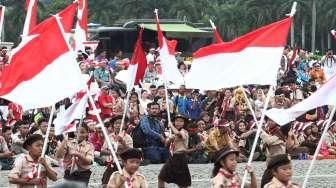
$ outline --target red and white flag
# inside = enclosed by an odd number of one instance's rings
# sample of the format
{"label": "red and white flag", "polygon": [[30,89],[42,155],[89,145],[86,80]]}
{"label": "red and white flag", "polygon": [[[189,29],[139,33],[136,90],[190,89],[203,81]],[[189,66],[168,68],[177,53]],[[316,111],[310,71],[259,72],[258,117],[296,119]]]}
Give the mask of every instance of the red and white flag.
{"label": "red and white flag", "polygon": [[[68,28],[71,26],[65,24],[64,20],[69,20],[74,18],[76,8],[76,4],[72,4],[67,8],[67,12],[63,12],[63,16],[61,22],[59,15],[53,16],[49,18],[34,28],[29,36],[24,39],[17,48],[13,50],[8,67],[4,70],[1,79],[0,96],[21,105],[25,110],[30,109],[48,107],[67,97],[71,96],[75,93],[85,88],[85,82],[83,82],[80,69],[75,59],[75,54],[71,49],[64,36],[64,28]],[[72,25],[70,22],[67,23]]]}
{"label": "red and white flag", "polygon": [[285,44],[286,44],[288,32],[291,24],[291,19],[290,17],[260,28],[252,32],[246,34],[230,42],[225,42],[211,45],[200,49],[193,54],[194,58],[190,72],[186,76],[185,81],[188,88],[202,89],[207,90],[213,90],[251,84],[266,85],[276,85],[277,73]]}
{"label": "red and white flag", "polygon": [[1,39],[2,33],[4,22],[5,10],[5,6],[0,6],[0,41]]}
{"label": "red and white flag", "polygon": [[177,67],[177,62],[175,57],[175,53],[176,41],[172,40],[172,41],[167,40],[164,36],[160,26],[159,20],[157,12],[156,13],[155,18],[157,26],[157,29],[159,49],[160,56],[159,57],[163,69],[163,73],[165,78],[167,82],[170,82],[176,85],[179,85],[184,84],[184,79],[182,75],[179,71]]}
{"label": "red and white flag", "polygon": [[209,20],[212,28],[213,30],[213,36],[215,40],[213,41],[216,43],[222,43],[223,41],[218,31],[216,26],[215,25],[212,21],[213,20]]}
{"label": "red and white flag", "polygon": [[323,85],[315,92],[307,98],[304,100],[287,109],[281,109],[273,108],[269,110],[266,111],[266,115],[274,121],[280,125],[284,125],[294,120],[308,111],[325,105],[336,105],[336,76],[334,76],[327,82]]}
{"label": "red and white flag", "polygon": [[38,0],[27,0],[25,1],[26,17],[23,30],[23,36],[28,36],[29,34],[37,24],[37,6]]}
{"label": "red and white flag", "polygon": [[88,12],[88,0],[78,0],[77,22],[76,25],[74,37],[75,37],[76,47],[76,51],[80,50],[84,51],[85,49],[84,42],[87,41],[87,36]]}
{"label": "red and white flag", "polygon": [[[75,120],[80,119],[82,118],[85,113],[89,96],[86,90],[82,90],[75,95],[72,102],[72,105],[65,110],[65,111],[57,115],[57,116],[53,123],[54,123],[55,127],[55,135],[59,135],[64,133],[65,132],[72,132],[76,130],[76,125]],[[94,83],[94,79],[93,76],[89,76],[87,83],[87,86],[89,90],[91,95],[95,94],[97,92],[92,92],[91,87]],[[83,76],[85,80],[86,78],[85,77]]]}
{"label": "red and white flag", "polygon": [[127,70],[123,70],[118,73],[116,77],[116,79],[120,80],[126,83],[127,89],[127,91],[131,91],[133,89],[134,85],[138,85],[143,79],[147,65],[147,62],[145,53],[142,46],[142,42],[143,28],[141,28],[139,32],[137,40],[134,49],[131,61],[129,66]]}

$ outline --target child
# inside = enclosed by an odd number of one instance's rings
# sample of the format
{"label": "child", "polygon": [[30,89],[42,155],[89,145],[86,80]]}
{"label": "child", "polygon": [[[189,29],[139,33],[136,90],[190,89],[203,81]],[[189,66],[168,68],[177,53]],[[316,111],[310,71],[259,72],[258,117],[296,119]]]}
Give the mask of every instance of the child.
{"label": "child", "polygon": [[[109,135],[110,139],[114,146],[114,151],[115,149],[117,156],[120,152],[121,153],[129,148],[133,148],[133,141],[130,135],[129,135],[123,131],[119,134],[122,120],[122,116],[117,116],[111,119],[111,124],[113,124],[113,132]],[[116,165],[113,160],[111,153],[108,147],[107,141],[106,139],[103,145],[100,155],[106,159],[106,168],[103,174],[102,180],[102,184],[105,188],[112,174],[112,173],[118,170]]]}
{"label": "child", "polygon": [[281,154],[273,157],[269,160],[267,167],[262,178],[261,185],[261,187],[266,188],[274,188],[281,187],[294,188],[298,188],[299,186],[295,184],[291,183],[292,172],[292,168],[291,161],[288,155],[286,154]]}
{"label": "child", "polygon": [[159,175],[158,186],[160,188],[164,187],[164,182],[177,184],[180,187],[186,187],[191,186],[191,178],[188,166],[187,156],[186,152],[188,148],[188,143],[189,137],[188,132],[183,128],[186,124],[187,119],[183,115],[177,114],[174,119],[174,125],[170,125],[171,130],[173,134],[173,141],[171,144],[171,152],[173,153],[164,165],[161,170]]}
{"label": "child", "polygon": [[[23,148],[27,150],[29,154],[24,154],[19,157],[14,163],[14,167],[11,171],[8,177],[9,178],[9,182],[13,184],[17,184],[17,188],[28,188],[36,186],[41,187],[47,187],[47,181],[46,177],[56,182],[57,177],[57,173],[48,165],[44,158],[40,157],[42,152],[43,142],[43,137],[40,135],[34,134],[26,138],[23,144]],[[40,177],[38,177],[38,165],[41,164],[42,166],[41,170]]]}
{"label": "child", "polygon": [[[239,153],[239,151],[233,149],[228,146],[227,146],[217,152],[217,154],[212,175],[213,178],[211,179],[212,185],[213,188],[219,188],[223,187],[238,188],[241,186],[241,181],[239,175],[234,171],[236,171],[237,161]],[[251,177],[251,184],[244,187],[256,188],[257,186],[257,182],[256,177],[254,173],[250,167],[246,167]]]}
{"label": "child", "polygon": [[65,170],[64,179],[74,181],[80,182],[88,185],[91,173],[90,169],[94,159],[94,146],[87,141],[89,132],[89,128],[86,124],[82,124],[82,125],[79,129],[77,140],[73,139],[69,139],[65,138],[62,142],[57,150],[55,155],[57,159],[63,159],[64,166]]}
{"label": "child", "polygon": [[118,171],[114,172],[109,180],[107,187],[110,188],[124,188],[125,182],[129,188],[148,188],[148,186],[144,176],[137,172],[139,168],[140,164],[142,160],[142,154],[140,150],[131,148],[120,154],[124,166],[122,174]]}

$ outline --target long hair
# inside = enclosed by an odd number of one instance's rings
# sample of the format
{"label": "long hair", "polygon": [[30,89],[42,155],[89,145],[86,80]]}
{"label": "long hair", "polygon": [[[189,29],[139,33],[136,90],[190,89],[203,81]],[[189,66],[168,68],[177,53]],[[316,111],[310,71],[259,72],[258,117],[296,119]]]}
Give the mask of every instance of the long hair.
{"label": "long hair", "polygon": [[261,188],[265,187],[263,186],[265,185],[271,181],[273,177],[272,169],[266,169],[264,172],[264,173],[261,180]]}

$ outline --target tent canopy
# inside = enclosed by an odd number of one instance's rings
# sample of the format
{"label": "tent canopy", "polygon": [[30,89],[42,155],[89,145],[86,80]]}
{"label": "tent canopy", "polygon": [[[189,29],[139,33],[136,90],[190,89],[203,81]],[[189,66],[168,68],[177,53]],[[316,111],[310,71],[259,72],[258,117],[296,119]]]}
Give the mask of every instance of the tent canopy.
{"label": "tent canopy", "polygon": [[[182,38],[191,37],[189,38],[196,37],[208,37],[212,35],[212,32],[202,30],[183,23],[163,23],[165,24],[160,24],[161,28],[166,34],[167,37],[174,38]],[[156,31],[157,31],[157,27],[156,24],[152,24],[146,23],[142,25],[144,26],[144,28],[149,30]]]}

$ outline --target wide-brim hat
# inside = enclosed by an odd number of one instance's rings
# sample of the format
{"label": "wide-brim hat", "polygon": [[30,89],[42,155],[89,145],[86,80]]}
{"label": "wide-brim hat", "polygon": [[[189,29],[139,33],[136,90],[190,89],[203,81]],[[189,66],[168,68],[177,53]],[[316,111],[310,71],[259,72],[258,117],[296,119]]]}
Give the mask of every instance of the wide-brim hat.
{"label": "wide-brim hat", "polygon": [[30,146],[35,142],[39,140],[42,140],[43,142],[43,138],[42,135],[38,134],[33,134],[27,137],[27,138],[24,142],[22,146],[23,148],[27,150],[27,147]]}
{"label": "wide-brim hat", "polygon": [[233,153],[237,155],[239,155],[239,151],[232,148],[228,146],[227,146],[223,148],[216,153],[215,163],[219,163],[220,161],[228,155]]}

